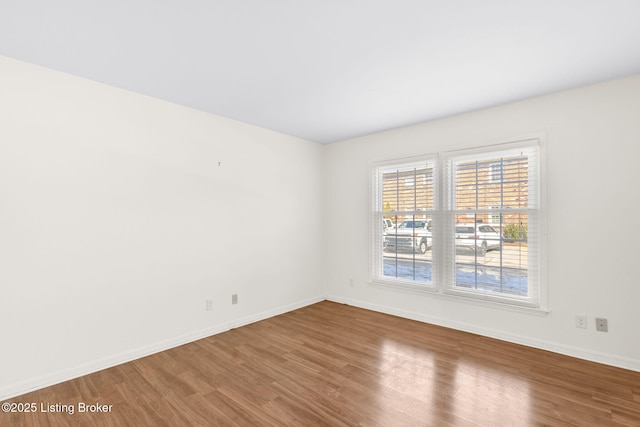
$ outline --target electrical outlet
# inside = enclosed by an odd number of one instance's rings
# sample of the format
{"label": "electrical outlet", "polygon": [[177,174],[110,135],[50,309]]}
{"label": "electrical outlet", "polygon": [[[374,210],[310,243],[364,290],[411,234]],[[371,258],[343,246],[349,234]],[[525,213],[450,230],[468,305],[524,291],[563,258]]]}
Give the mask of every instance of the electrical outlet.
{"label": "electrical outlet", "polygon": [[576,315],[575,318],[575,325],[577,328],[581,328],[586,329],[587,327],[587,316],[585,315]]}
{"label": "electrical outlet", "polygon": [[207,299],[206,302],[206,308],[205,306],[206,311],[210,311],[213,310],[213,301],[211,299]]}
{"label": "electrical outlet", "polygon": [[596,318],[596,330],[602,332],[608,332],[608,322],[606,318]]}
{"label": "electrical outlet", "polygon": [[238,304],[238,294],[232,294],[232,304]]}

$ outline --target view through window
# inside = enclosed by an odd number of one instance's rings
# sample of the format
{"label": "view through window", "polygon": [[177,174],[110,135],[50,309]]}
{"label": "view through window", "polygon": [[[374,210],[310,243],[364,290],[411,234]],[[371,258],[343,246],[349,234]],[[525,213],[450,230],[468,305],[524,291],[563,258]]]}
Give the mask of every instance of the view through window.
{"label": "view through window", "polygon": [[432,283],[432,251],[433,239],[431,231],[432,227],[432,214],[434,209],[433,196],[434,188],[433,163],[426,162],[421,164],[407,165],[400,167],[392,167],[382,170],[382,202],[384,214],[383,218],[392,223],[385,229],[382,239],[383,275],[389,277],[412,280],[417,282]]}
{"label": "view through window", "polygon": [[376,167],[374,173],[376,182],[374,218],[374,264],[373,280],[390,283],[407,284],[486,299],[494,299],[529,306],[539,306],[539,280],[538,240],[539,228],[539,149],[536,141],[523,144],[499,148],[448,153],[408,163],[387,164]]}

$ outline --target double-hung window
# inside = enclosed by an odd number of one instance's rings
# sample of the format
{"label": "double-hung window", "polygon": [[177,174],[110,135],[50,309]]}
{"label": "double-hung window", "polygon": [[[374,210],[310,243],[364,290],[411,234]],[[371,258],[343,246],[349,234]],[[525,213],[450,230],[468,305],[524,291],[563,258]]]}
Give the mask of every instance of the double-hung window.
{"label": "double-hung window", "polygon": [[[444,294],[467,297],[526,307],[544,308],[544,290],[541,285],[540,237],[542,233],[540,143],[537,139],[465,150],[438,153],[423,158],[377,163],[373,169],[373,210],[372,283],[434,291]],[[389,227],[382,226],[389,219],[393,225]]]}
{"label": "double-hung window", "polygon": [[[428,285],[432,283],[432,268],[431,249],[433,245],[432,229],[434,209],[435,158],[424,158],[398,164],[380,165],[376,171],[376,205],[374,217],[374,245],[376,270],[379,277],[392,279],[397,283]],[[391,227],[384,227],[385,221],[393,223]]]}

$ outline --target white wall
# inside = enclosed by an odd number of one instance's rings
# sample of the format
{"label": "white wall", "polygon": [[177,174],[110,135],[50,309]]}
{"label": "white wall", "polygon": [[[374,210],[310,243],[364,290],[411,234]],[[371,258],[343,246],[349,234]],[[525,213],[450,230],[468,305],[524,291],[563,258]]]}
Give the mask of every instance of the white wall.
{"label": "white wall", "polygon": [[[628,78],[359,138],[327,146],[326,158],[325,217],[327,229],[327,291],[330,299],[509,340],[640,371],[640,269],[636,218],[640,208],[640,76]],[[546,251],[550,314],[543,316],[471,304],[439,296],[410,293],[371,286],[368,282],[370,162],[430,153],[455,147],[479,145],[535,132],[545,132],[547,136],[548,232]],[[609,318],[609,333],[595,332],[595,316]],[[575,314],[587,314],[588,330],[575,328]]]}
{"label": "white wall", "polygon": [[[326,146],[316,144],[9,59],[0,56],[0,323],[3,332],[0,350],[0,400],[34,389],[323,299],[340,301],[640,370],[640,296],[634,214],[640,210],[640,168],[635,166],[640,154],[640,76],[417,125]],[[456,146],[474,145],[540,131],[548,135],[548,273],[550,314],[541,316],[475,305],[436,296],[402,292],[369,286],[369,168],[372,161],[419,155]],[[593,321],[597,315],[609,318],[609,333],[596,333]],[[588,330],[574,328],[575,313],[589,315]],[[239,293],[240,304],[230,305],[231,293]],[[213,311],[204,311],[206,298],[214,301]]]}
{"label": "white wall", "polygon": [[[323,299],[321,252],[323,146],[9,59],[0,56],[0,324],[3,328],[0,348],[0,400],[36,388]],[[213,311],[205,312],[205,299],[213,299]],[[231,306],[231,293],[239,294],[239,304]]]}

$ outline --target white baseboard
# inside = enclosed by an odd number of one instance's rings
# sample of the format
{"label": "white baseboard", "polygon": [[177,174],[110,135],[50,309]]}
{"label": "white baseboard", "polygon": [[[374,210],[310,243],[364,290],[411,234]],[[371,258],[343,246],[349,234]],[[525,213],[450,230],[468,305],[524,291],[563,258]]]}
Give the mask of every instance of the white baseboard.
{"label": "white baseboard", "polygon": [[163,351],[246,325],[288,312],[325,300],[324,296],[317,296],[291,304],[212,326],[207,328],[125,352],[107,357],[72,368],[63,370],[15,384],[3,385],[0,389],[0,401],[5,400],[43,388],[57,384],[131,361],[156,353]]}
{"label": "white baseboard", "polygon": [[640,372],[640,361],[608,354],[590,351],[580,348],[508,333],[465,323],[452,321],[436,317],[367,302],[332,295],[327,296],[327,300],[409,319],[445,327],[501,340],[530,347],[548,351],[603,364]]}

